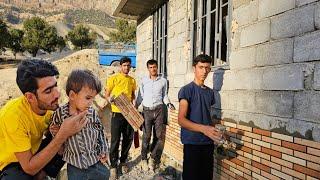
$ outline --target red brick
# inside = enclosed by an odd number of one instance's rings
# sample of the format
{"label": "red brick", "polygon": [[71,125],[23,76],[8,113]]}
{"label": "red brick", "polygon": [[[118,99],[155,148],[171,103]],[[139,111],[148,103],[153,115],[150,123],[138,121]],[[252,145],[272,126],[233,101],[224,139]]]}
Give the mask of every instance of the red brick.
{"label": "red brick", "polygon": [[262,147],[261,152],[266,153],[264,154],[268,154],[275,157],[280,158],[281,158],[281,153],[277,151],[269,149],[269,148]]}
{"label": "red brick", "polygon": [[244,166],[243,162],[241,161],[236,158],[231,158],[230,161],[238,165],[243,166]]}
{"label": "red brick", "polygon": [[293,168],[293,163],[280,159],[272,156],[271,159],[271,161],[277,164],[279,164],[283,166],[285,166],[289,168]]}
{"label": "red brick", "polygon": [[229,170],[230,168],[231,167],[227,164],[223,162],[221,162],[221,166]]}
{"label": "red brick", "polygon": [[236,179],[239,180],[247,180],[245,178],[240,176],[241,175],[236,175]]}
{"label": "red brick", "polygon": [[317,142],[304,139],[298,138],[295,137],[294,140],[294,142],[299,144],[311,147],[318,149],[320,149],[320,142]]}
{"label": "red brick", "polygon": [[248,153],[252,153],[252,149],[248,147],[244,146],[240,146],[236,148],[238,149]]}
{"label": "red brick", "polygon": [[231,127],[230,130],[230,132],[238,134],[236,133],[238,133],[238,129]]}
{"label": "red brick", "polygon": [[295,150],[301,151],[302,152],[306,152],[307,148],[306,146],[301,145],[293,143],[288,142],[286,141],[282,141],[282,146],[288,148]]}
{"label": "red brick", "polygon": [[278,177],[268,173],[264,171],[261,171],[261,175],[271,180],[280,180],[282,179]]}
{"label": "red brick", "polygon": [[306,179],[306,175],[302,173],[300,173],[294,170],[284,167],[282,167],[282,172],[283,172],[294,177],[301,179]]}
{"label": "red brick", "polygon": [[261,159],[261,164],[263,164],[270,167],[271,168],[278,170],[281,170],[281,166],[280,165],[270,161],[263,159]]}
{"label": "red brick", "polygon": [[269,131],[264,130],[255,128],[253,128],[253,133],[259,134],[265,136],[270,137],[271,136],[271,132]]}
{"label": "red brick", "polygon": [[264,171],[270,173],[271,172],[271,168],[262,164],[259,163],[255,161],[252,161],[252,166]]}
{"label": "red brick", "polygon": [[307,149],[307,153],[310,154],[317,156],[320,156],[320,149],[316,149],[308,147]]}
{"label": "red brick", "polygon": [[268,142],[273,144],[281,146],[281,140],[269,137],[263,136],[262,137],[262,141]]}
{"label": "red brick", "polygon": [[293,169],[300,172],[316,178],[320,179],[320,172],[318,171],[313,170],[296,164],[294,164],[294,168]]}

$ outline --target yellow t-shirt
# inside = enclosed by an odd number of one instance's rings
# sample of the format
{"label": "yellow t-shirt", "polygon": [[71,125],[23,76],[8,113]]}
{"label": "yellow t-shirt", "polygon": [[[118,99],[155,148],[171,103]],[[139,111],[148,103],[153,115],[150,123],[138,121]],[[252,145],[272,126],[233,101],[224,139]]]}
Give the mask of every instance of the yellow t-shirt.
{"label": "yellow t-shirt", "polygon": [[31,108],[27,100],[24,96],[21,96],[8,102],[0,111],[0,171],[9,164],[13,162],[19,162],[14,154],[16,152],[23,152],[29,150],[34,154],[37,152],[41,144],[44,132],[47,130],[52,112],[53,111],[48,111],[44,116],[40,116],[34,113]]}
{"label": "yellow t-shirt", "polygon": [[[136,83],[135,79],[128,75],[129,76],[125,76],[125,75],[121,73],[118,73],[114,75],[107,79],[106,86],[107,89],[111,92],[110,96],[118,97],[121,93],[123,93],[129,98],[127,99],[133,100],[132,97],[132,93],[134,93],[136,89]],[[120,111],[113,103],[111,106],[112,112],[120,112]]]}

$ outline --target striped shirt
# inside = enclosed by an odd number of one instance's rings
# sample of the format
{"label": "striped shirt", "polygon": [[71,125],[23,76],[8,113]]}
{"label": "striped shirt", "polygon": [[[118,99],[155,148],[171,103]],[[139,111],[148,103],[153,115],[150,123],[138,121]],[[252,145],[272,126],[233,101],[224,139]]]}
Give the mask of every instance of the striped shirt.
{"label": "striped shirt", "polygon": [[[99,155],[103,154],[107,154],[108,149],[103,129],[104,129],[96,111],[91,107],[90,107],[86,116],[88,120],[87,124],[81,131],[74,135],[68,138],[66,142],[64,143],[64,147],[63,160],[72,165],[81,169],[86,169],[90,166],[93,165],[99,161]],[[69,105],[68,103],[58,108],[54,113],[52,117],[52,124],[59,125],[67,118],[70,117],[69,110]]]}

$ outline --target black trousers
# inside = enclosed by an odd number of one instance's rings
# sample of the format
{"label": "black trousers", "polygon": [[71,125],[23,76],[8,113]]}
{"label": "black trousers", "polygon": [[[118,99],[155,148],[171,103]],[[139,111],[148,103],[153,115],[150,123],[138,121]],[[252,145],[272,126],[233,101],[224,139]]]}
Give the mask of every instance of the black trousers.
{"label": "black trousers", "polygon": [[[155,110],[150,110],[144,109],[143,114],[144,114],[143,135],[142,148],[141,152],[142,160],[146,160],[147,158],[147,154],[150,148],[151,153],[151,157],[155,160],[156,163],[160,163],[161,156],[164,148],[166,130],[166,126],[164,123],[164,106],[161,105],[154,109]],[[149,148],[151,138],[152,130],[153,132],[153,141],[151,147]]]}
{"label": "black trousers", "polygon": [[213,157],[214,153],[214,145],[193,145],[185,144],[183,149],[184,153],[183,158],[183,180],[199,180],[197,179],[206,180],[212,180],[213,178],[213,165],[214,161]]}
{"label": "black trousers", "polygon": [[111,167],[113,168],[117,167],[117,165],[119,158],[119,149],[121,134],[122,136],[122,143],[121,152],[120,163],[125,163],[128,157],[129,150],[130,150],[133,140],[133,136],[134,130],[121,113],[114,113],[112,114],[111,125],[111,140],[110,157]]}
{"label": "black trousers", "polygon": [[[21,166],[17,161],[6,166],[0,173],[0,179],[3,180],[33,180],[33,176],[30,175],[24,172]],[[45,171],[48,176],[55,178],[58,174],[60,170],[63,166],[65,162],[62,160],[62,156],[61,156],[57,154],[53,158],[42,170]],[[50,142],[52,138],[51,134],[48,133],[45,139],[42,140],[40,147],[38,151],[38,152],[45,148]]]}

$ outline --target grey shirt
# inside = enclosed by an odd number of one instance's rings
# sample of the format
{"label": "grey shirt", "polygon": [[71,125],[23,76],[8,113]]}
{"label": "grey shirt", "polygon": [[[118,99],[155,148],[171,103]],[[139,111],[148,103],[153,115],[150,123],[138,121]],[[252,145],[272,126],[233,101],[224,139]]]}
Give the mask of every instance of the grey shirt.
{"label": "grey shirt", "polygon": [[[65,147],[63,155],[63,160],[72,165],[81,169],[87,169],[89,166],[93,165],[99,161],[99,155],[103,154],[107,154],[108,149],[106,139],[104,135],[103,126],[98,116],[98,113],[91,107],[90,107],[86,116],[88,120],[86,125],[81,131],[74,135],[68,138],[64,145]],[[59,125],[67,118],[70,117],[69,110],[69,105],[68,103],[63,106],[58,108],[54,113],[52,117],[52,124]]]}
{"label": "grey shirt", "polygon": [[161,104],[166,104],[170,103],[168,96],[168,84],[166,79],[162,77],[158,76],[155,80],[151,80],[149,76],[146,76],[141,79],[139,87],[138,98],[137,96],[136,106],[138,106],[142,103],[143,106],[148,107],[154,107]]}

